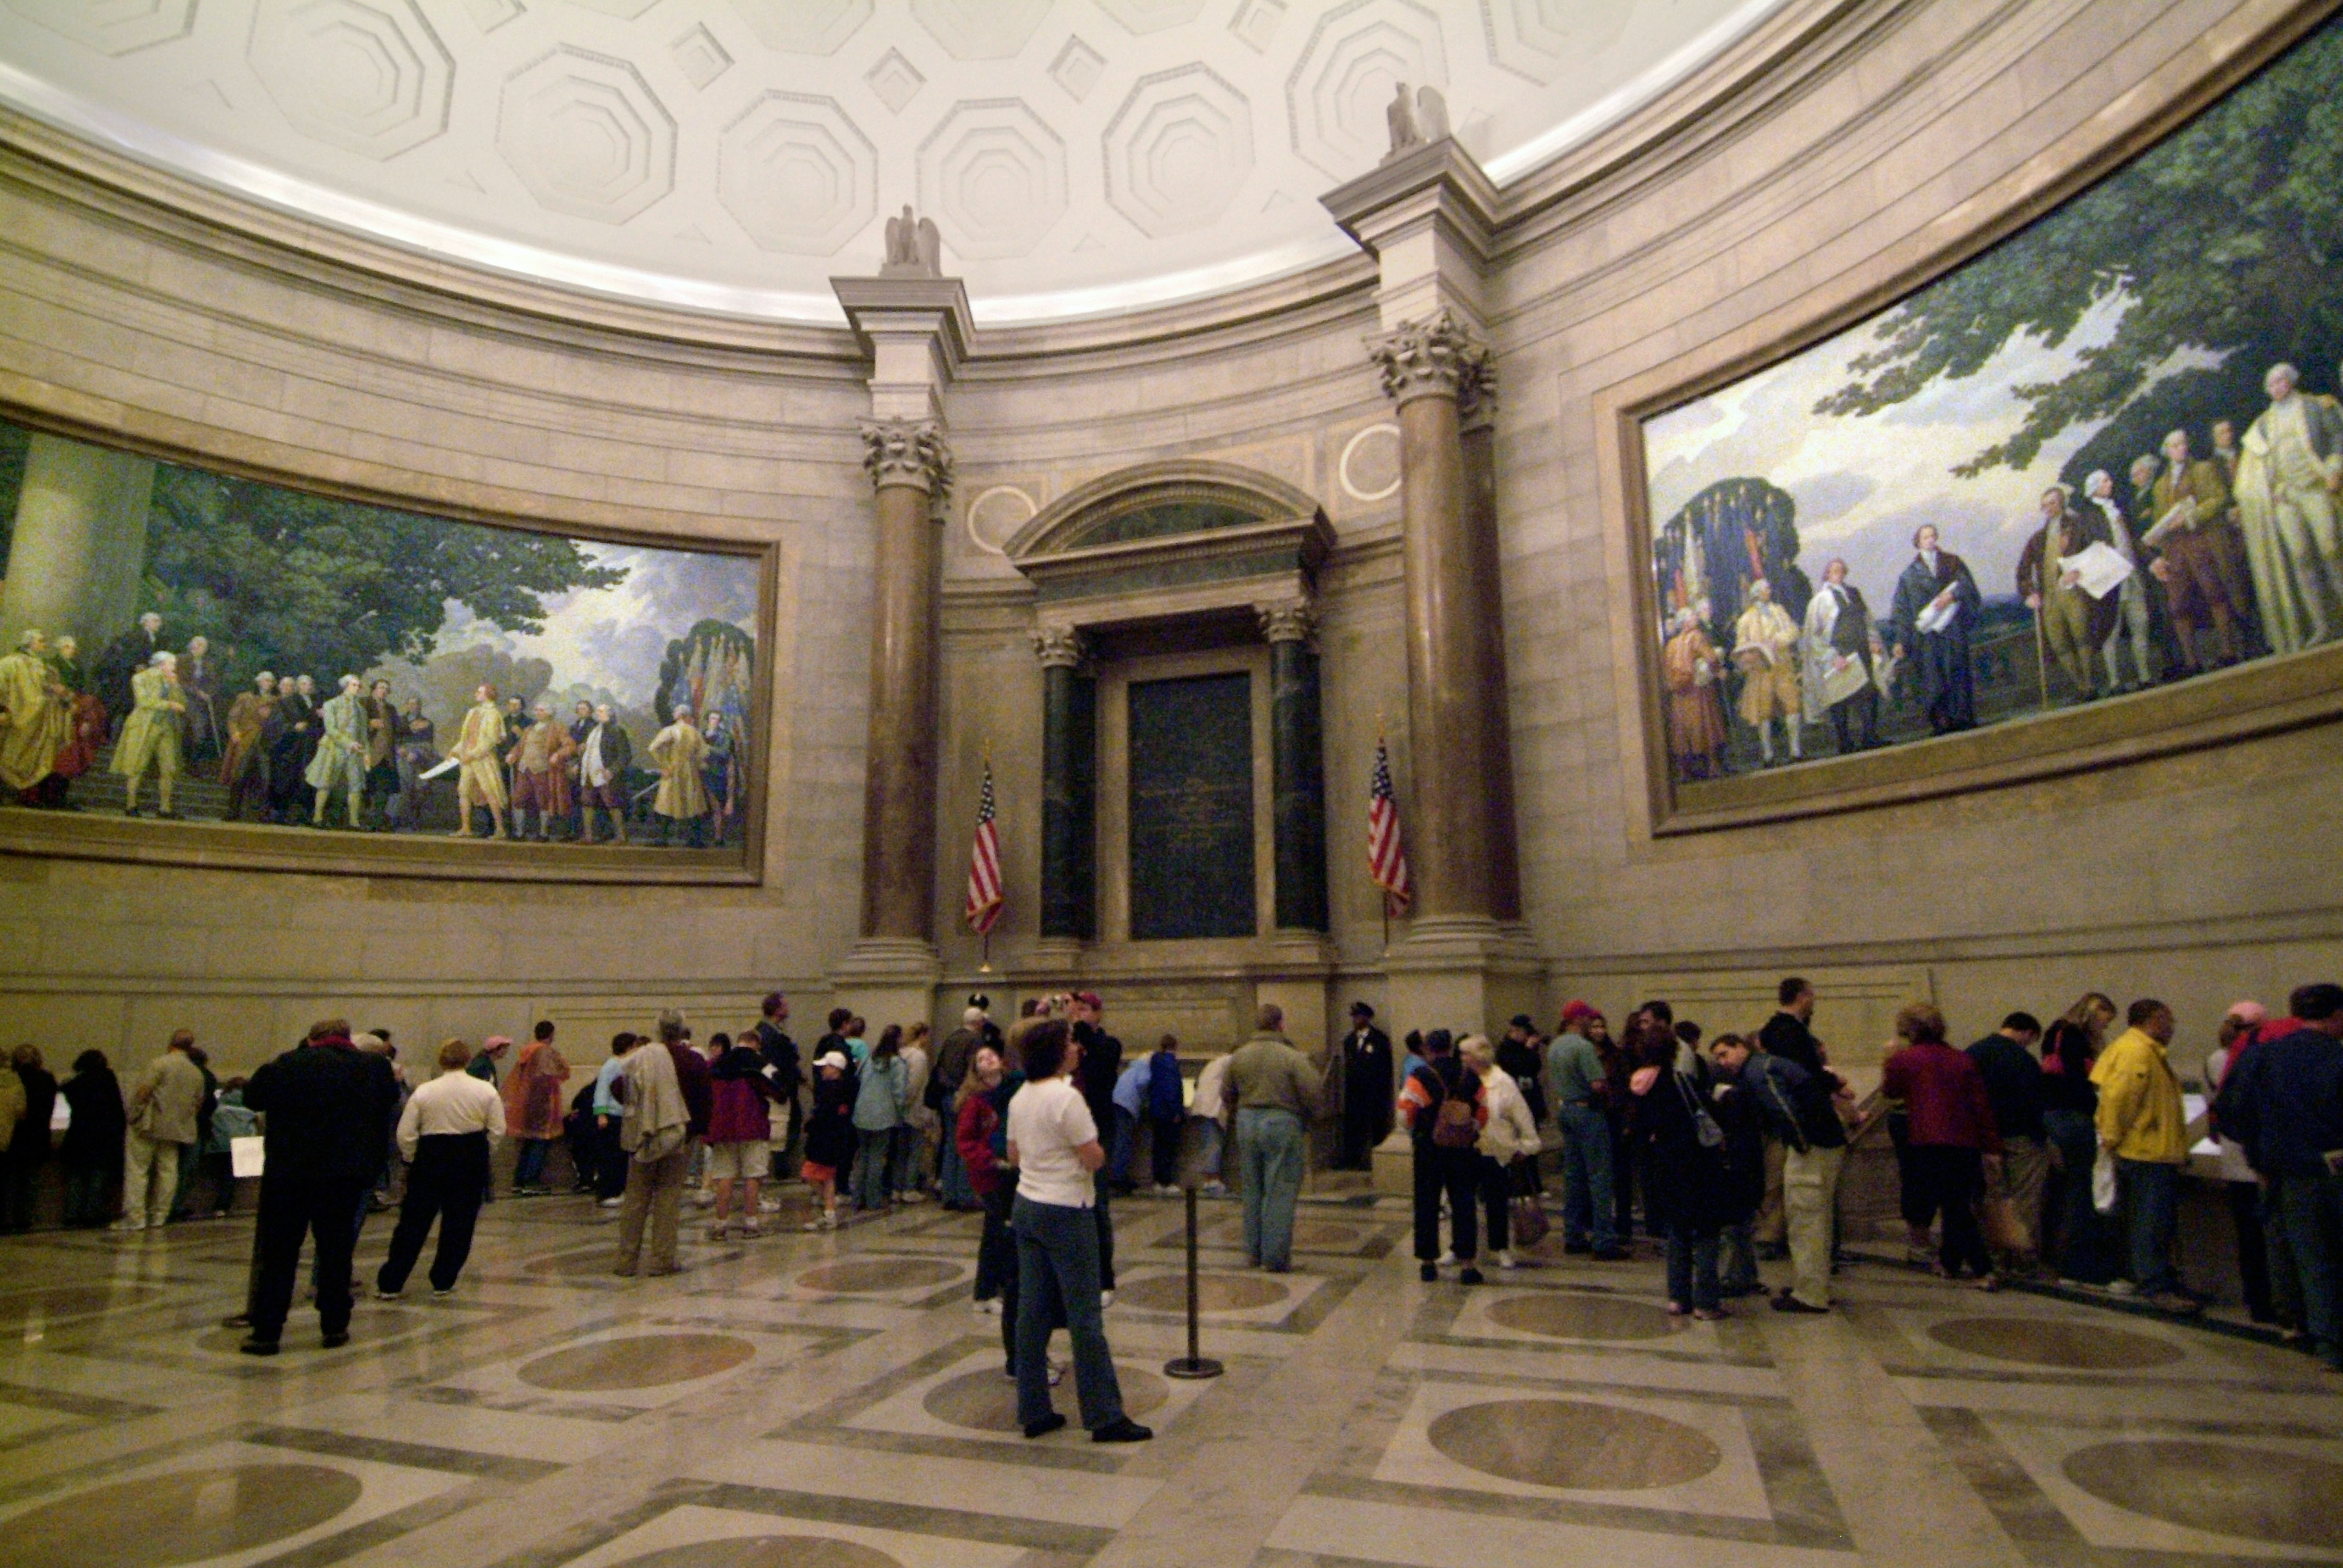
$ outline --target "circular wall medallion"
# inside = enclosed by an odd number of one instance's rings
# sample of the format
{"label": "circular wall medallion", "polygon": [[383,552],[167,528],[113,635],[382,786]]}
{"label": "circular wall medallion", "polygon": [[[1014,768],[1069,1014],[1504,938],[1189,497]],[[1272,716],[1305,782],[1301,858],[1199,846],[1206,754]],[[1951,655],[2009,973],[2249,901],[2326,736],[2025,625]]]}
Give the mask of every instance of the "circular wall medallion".
{"label": "circular wall medallion", "polygon": [[797,1276],[795,1282],[799,1287],[830,1293],[847,1294],[892,1292],[950,1282],[962,1276],[960,1265],[937,1259],[888,1258],[843,1261],[809,1269]]}
{"label": "circular wall medallion", "polygon": [[754,1357],[756,1346],[745,1340],[709,1332],[638,1335],[591,1342],[552,1352],[525,1363],[517,1373],[524,1383],[548,1391],[576,1392],[644,1389],[688,1382],[728,1372]]}
{"label": "circular wall medallion", "polygon": [[166,1473],[75,1493],[6,1519],[7,1561],[18,1568],[95,1568],[125,1563],[178,1564],[247,1552],[307,1532],[337,1517],[358,1500],[363,1487],[357,1475],[318,1464],[256,1463]]}
{"label": "circular wall medallion", "polygon": [[1560,1489],[1613,1491],[1650,1489],[1692,1482],[1715,1470],[1724,1457],[1715,1442],[1694,1428],[1639,1411],[1586,1402],[1532,1399],[1473,1404],[1448,1412],[1433,1421],[1427,1436],[1435,1450],[1462,1465],[1503,1479]]}
{"label": "circular wall medallion", "polygon": [[1397,493],[1402,482],[1401,432],[1394,423],[1380,423],[1358,431],[1345,443],[1338,466],[1340,482],[1347,495],[1364,503],[1383,500]]}
{"label": "circular wall medallion", "polygon": [[2162,1339],[2097,1323],[2077,1323],[2016,1316],[1981,1316],[1946,1321],[1928,1327],[1928,1336],[1943,1345],[1964,1353],[2024,1364],[2072,1370],[2118,1371],[2168,1364],[2184,1359],[2182,1348]]}
{"label": "circular wall medallion", "polygon": [[1637,1340],[1664,1337],[1674,1332],[1671,1321],[1664,1310],[1641,1302],[1573,1292],[1556,1292],[1505,1298],[1488,1308],[1488,1314],[1493,1322],[1512,1330],[1558,1339],[1588,1340]]}
{"label": "circular wall medallion", "polygon": [[[924,1410],[935,1419],[963,1429],[990,1432],[1009,1432],[1021,1430],[1017,1416],[1017,1384],[995,1368],[989,1367],[952,1378],[932,1387],[921,1401]],[[1160,1377],[1146,1371],[1118,1366],[1116,1372],[1126,1413],[1137,1419],[1161,1408],[1168,1402],[1169,1385]],[[1069,1383],[1065,1392],[1074,1392]]]}
{"label": "circular wall medallion", "polygon": [[[1200,1273],[1198,1284],[1199,1310],[1206,1313],[1254,1310],[1290,1299],[1292,1289],[1274,1279],[1249,1274]],[[1187,1302],[1184,1275],[1161,1275],[1126,1282],[1117,1292],[1118,1303],[1150,1311],[1185,1313]]]}
{"label": "circular wall medallion", "polygon": [[693,1543],[625,1559],[613,1568],[900,1568],[899,1560],[874,1548],[858,1543],[826,1537],[797,1535],[771,1535],[732,1538]]}
{"label": "circular wall medallion", "polygon": [[1035,499],[1018,487],[1001,485],[989,487],[971,498],[967,509],[967,529],[971,541],[980,549],[995,555],[1004,554],[1007,542],[1039,509]]}
{"label": "circular wall medallion", "polygon": [[2184,1527],[2271,1543],[2333,1549],[2343,1515],[2343,1463],[2290,1452],[2182,1440],[2137,1440],[2102,1443],[2068,1454],[2061,1466],[2067,1479],[2085,1492],[2123,1509]]}

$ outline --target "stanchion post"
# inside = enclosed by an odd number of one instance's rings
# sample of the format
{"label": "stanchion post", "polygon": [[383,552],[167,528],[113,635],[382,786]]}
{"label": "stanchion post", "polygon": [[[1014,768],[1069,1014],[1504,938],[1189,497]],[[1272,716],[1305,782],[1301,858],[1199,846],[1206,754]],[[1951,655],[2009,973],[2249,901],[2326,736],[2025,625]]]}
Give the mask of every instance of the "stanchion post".
{"label": "stanchion post", "polygon": [[1164,1371],[1168,1377],[1185,1380],[1201,1380],[1222,1376],[1225,1369],[1221,1362],[1202,1357],[1200,1352],[1199,1246],[1198,1187],[1192,1179],[1183,1182],[1186,1221],[1187,1355],[1166,1362]]}

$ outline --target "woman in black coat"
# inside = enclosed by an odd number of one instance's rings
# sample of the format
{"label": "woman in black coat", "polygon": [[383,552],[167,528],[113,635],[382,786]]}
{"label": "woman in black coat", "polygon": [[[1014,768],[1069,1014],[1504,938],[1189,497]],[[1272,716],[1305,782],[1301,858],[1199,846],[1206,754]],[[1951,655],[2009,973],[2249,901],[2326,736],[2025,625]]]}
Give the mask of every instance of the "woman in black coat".
{"label": "woman in black coat", "polygon": [[1631,1075],[1637,1137],[1644,1145],[1647,1215],[1665,1231],[1669,1313],[1712,1321],[1727,1315],[1721,1306],[1718,1273],[1719,1234],[1733,1208],[1724,1131],[1709,1106],[1714,1081],[1708,1064],[1688,1050],[1669,1063],[1641,1066]]}
{"label": "woman in black coat", "polygon": [[13,1053],[13,1064],[22,1085],[25,1101],[24,1117],[8,1149],[7,1212],[0,1217],[0,1227],[13,1232],[30,1229],[41,1164],[49,1158],[51,1148],[51,1123],[58,1090],[57,1080],[45,1070],[40,1049],[28,1043],[18,1046]]}
{"label": "woman in black coat", "polygon": [[112,1219],[111,1191],[119,1181],[126,1120],[121,1086],[102,1051],[88,1049],[75,1058],[74,1074],[59,1090],[69,1109],[69,1124],[58,1151],[65,1183],[65,1222],[70,1226],[99,1226]]}

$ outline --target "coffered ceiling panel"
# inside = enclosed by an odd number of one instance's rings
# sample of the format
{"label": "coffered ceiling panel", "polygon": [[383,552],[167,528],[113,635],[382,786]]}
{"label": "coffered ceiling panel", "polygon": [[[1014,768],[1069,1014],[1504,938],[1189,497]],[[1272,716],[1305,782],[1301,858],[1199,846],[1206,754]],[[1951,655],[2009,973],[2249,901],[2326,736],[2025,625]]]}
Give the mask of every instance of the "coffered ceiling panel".
{"label": "coffered ceiling panel", "polygon": [[1399,82],[1440,88],[1460,136],[1502,178],[1512,177],[1688,70],[1771,9],[1777,0],[0,0],[0,101],[151,162],[317,219],[471,263],[583,288],[740,314],[837,321],[828,276],[876,270],[885,216],[910,200],[940,226],[948,269],[966,278],[980,321],[1080,317],[1206,294],[1309,266],[1347,250],[1316,197],[1373,166],[1386,150],[1385,110]]}

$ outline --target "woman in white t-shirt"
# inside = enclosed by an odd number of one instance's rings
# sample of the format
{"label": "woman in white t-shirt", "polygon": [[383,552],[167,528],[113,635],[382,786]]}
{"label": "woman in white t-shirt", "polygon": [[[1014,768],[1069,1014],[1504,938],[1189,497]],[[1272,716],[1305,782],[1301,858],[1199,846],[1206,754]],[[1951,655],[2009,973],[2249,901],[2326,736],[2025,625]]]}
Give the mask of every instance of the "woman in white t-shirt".
{"label": "woman in white t-shirt", "polygon": [[1102,1325],[1093,1175],[1106,1161],[1094,1121],[1073,1077],[1081,1051],[1065,1022],[1053,1019],[1032,1029],[1021,1041],[1026,1081],[1010,1102],[1006,1121],[1007,1161],[1020,1171],[1011,1223],[1016,1235],[1020,1271],[1016,1345],[1019,1416],[1026,1438],[1039,1438],[1067,1424],[1051,1404],[1046,1352],[1053,1322],[1061,1309],[1072,1344],[1081,1414],[1095,1442],[1146,1442],[1153,1433],[1127,1417]]}

